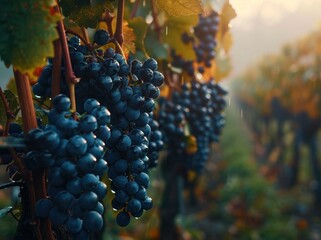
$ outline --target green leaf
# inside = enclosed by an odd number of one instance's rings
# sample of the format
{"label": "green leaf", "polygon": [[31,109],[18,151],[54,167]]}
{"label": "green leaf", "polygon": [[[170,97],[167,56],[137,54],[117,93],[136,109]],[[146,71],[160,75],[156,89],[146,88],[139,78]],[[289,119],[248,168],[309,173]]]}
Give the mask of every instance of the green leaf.
{"label": "green leaf", "polygon": [[112,13],[114,9],[115,0],[111,0],[105,1],[107,0],[61,0],[60,5],[62,9],[63,15],[68,17],[74,21],[74,22],[80,26],[85,27],[95,28],[98,22],[102,15],[107,9]]}
{"label": "green leaf", "polygon": [[5,89],[4,94],[6,97],[9,104],[10,109],[15,115],[20,109],[20,105],[18,99],[18,97],[10,90],[6,90]]}
{"label": "green leaf", "polygon": [[10,212],[13,207],[11,206],[7,206],[9,207],[6,207],[0,210],[0,218],[1,218],[5,216]]}
{"label": "green leaf", "polygon": [[141,17],[137,17],[128,21],[128,26],[133,29],[136,36],[136,51],[140,51],[141,52],[145,54],[143,55],[147,55],[146,52],[144,41],[148,27],[148,25],[145,20]]}
{"label": "green leaf", "polygon": [[175,50],[176,54],[180,55],[186,60],[194,60],[196,57],[191,43],[187,44],[183,43],[181,39],[183,33],[190,33],[194,25],[195,26],[198,22],[198,16],[190,16],[188,17],[170,17],[165,24],[165,29],[164,43],[169,45],[170,46]]}
{"label": "green leaf", "polygon": [[145,48],[147,53],[149,57],[152,57],[159,60],[163,59],[167,59],[168,55],[168,52],[166,46],[160,43],[157,38],[157,33],[154,31],[149,31],[147,35],[146,36],[144,43],[145,43]]}
{"label": "green leaf", "polygon": [[7,0],[0,0],[1,9],[2,13],[0,17],[0,58],[4,61],[7,66],[12,65],[16,68],[24,72],[31,70],[38,66],[43,65],[47,56],[48,57],[53,56],[53,46],[52,42],[58,37],[57,32],[55,28],[57,20],[59,19],[58,15],[54,15],[50,13],[50,6],[51,0],[30,0],[26,1],[20,0],[13,1]]}
{"label": "green leaf", "polygon": [[200,0],[174,0],[176,1],[170,0],[157,0],[157,4],[160,9],[166,11],[169,15],[174,16],[184,16],[195,15],[199,14],[203,12],[202,5]]}

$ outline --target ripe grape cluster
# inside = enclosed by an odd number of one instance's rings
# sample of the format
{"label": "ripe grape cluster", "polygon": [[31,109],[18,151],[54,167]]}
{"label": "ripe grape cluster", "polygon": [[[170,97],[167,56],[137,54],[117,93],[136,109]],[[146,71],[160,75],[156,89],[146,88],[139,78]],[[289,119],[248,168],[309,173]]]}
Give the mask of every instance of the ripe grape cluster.
{"label": "ripe grape cluster", "polygon": [[[183,33],[181,37],[183,43],[187,44],[192,43],[194,52],[195,52],[197,62],[199,65],[197,69],[199,73],[203,74],[206,68],[210,68],[212,65],[212,61],[215,57],[215,50],[217,43],[215,38],[218,28],[219,18],[218,14],[214,11],[205,16],[199,14],[199,20],[198,24],[194,28],[194,33],[192,37],[186,32]],[[176,54],[174,50],[171,53],[173,59],[172,63],[173,67],[175,67],[187,72],[187,74],[193,77],[195,75],[195,71],[193,61],[189,60],[185,60],[182,56]]]}
{"label": "ripe grape cluster", "polygon": [[72,61],[74,69],[81,69],[81,66],[87,66],[81,70],[76,71],[76,75],[82,78],[76,89],[77,100],[79,110],[83,100],[94,97],[99,100],[111,113],[111,136],[105,142],[108,148],[105,157],[109,165],[108,176],[112,183],[112,190],[116,193],[112,203],[113,209],[120,210],[116,220],[120,226],[125,226],[129,224],[130,219],[130,215],[137,218],[141,216],[144,210],[149,210],[152,206],[152,200],[146,195],[146,189],[149,185],[149,178],[146,173],[148,169],[156,165],[158,156],[158,152],[162,149],[163,145],[161,134],[157,129],[158,124],[153,118],[153,111],[155,107],[155,99],[159,96],[160,92],[158,87],[164,82],[164,77],[161,73],[157,71],[157,62],[153,59],[148,59],[143,63],[137,60],[134,60],[128,64],[121,54],[115,53],[113,49],[109,48],[98,58],[94,55],[86,57]]}
{"label": "ripe grape cluster", "polygon": [[[219,136],[224,125],[225,121],[222,112],[226,104],[223,97],[226,93],[226,91],[218,85],[212,82],[208,83],[204,83],[192,82],[190,85],[184,84],[181,92],[174,92],[171,97],[171,101],[165,100],[161,100],[165,102],[161,103],[158,117],[161,124],[164,135],[167,139],[169,155],[180,160],[177,156],[185,154],[184,161],[183,163],[186,169],[190,169],[197,172],[201,172],[208,157],[210,144],[219,140]],[[196,138],[197,151],[188,153],[189,151],[186,139],[187,135],[184,130],[187,126],[189,130],[188,133]]]}
{"label": "ripe grape cluster", "polygon": [[[23,138],[23,133],[21,125],[15,122],[11,122],[9,125],[8,132],[8,136],[12,137]],[[7,165],[11,163],[12,163],[12,156],[8,148],[0,148],[0,165]],[[4,132],[4,130],[2,126],[0,125],[1,129],[0,136],[3,136]],[[19,150],[23,150],[21,149],[16,149]]]}
{"label": "ripe grape cluster", "polygon": [[217,44],[216,41],[215,37],[218,29],[219,19],[218,14],[214,11],[212,11],[208,16],[204,16],[200,15],[198,24],[194,28],[194,32],[195,36],[198,40],[198,45],[194,44],[193,48],[195,52],[197,60],[199,63],[203,62],[206,68],[207,67],[211,67],[211,62],[215,57],[215,49]]}
{"label": "ripe grape cluster", "polygon": [[110,114],[108,110],[98,104],[92,105],[95,100],[90,99],[85,102],[85,107],[89,113],[80,117],[79,121],[74,120],[74,114],[70,113],[70,99],[64,95],[59,95],[53,99],[53,108],[48,115],[49,124],[42,128],[37,128],[30,131],[25,138],[28,149],[23,159],[26,166],[31,170],[40,169],[46,169],[48,176],[48,197],[44,199],[40,199],[36,204],[36,215],[41,218],[49,218],[53,226],[59,226],[63,225],[72,236],[73,239],[89,239],[90,233],[99,231],[103,225],[103,220],[102,215],[104,211],[104,207],[101,202],[107,192],[107,185],[99,179],[107,172],[107,162],[103,159],[105,151],[105,145],[102,139],[96,136],[102,133],[109,132],[109,128],[105,125],[110,123]]}
{"label": "ripe grape cluster", "polygon": [[[158,124],[153,118],[153,111],[155,107],[155,100],[160,94],[160,87],[164,80],[164,75],[157,70],[157,60],[150,58],[143,62],[135,59],[128,63],[121,54],[115,52],[113,48],[109,48],[105,51],[81,45],[78,37],[73,36],[68,41],[72,67],[76,75],[80,80],[75,89],[76,95],[77,111],[81,114],[93,115],[97,121],[99,127],[86,135],[90,141],[94,131],[100,143],[105,144],[106,152],[104,158],[108,165],[108,177],[111,181],[111,187],[115,195],[112,204],[113,210],[121,210],[118,215],[116,221],[121,226],[129,225],[131,215],[137,218],[141,216],[144,210],[149,210],[152,206],[152,200],[147,195],[146,190],[149,185],[148,169],[157,166],[158,153],[163,147],[162,135],[158,128]],[[94,42],[95,46],[105,45],[109,40],[109,33],[103,30],[97,30],[94,36]],[[75,132],[71,127],[78,124],[69,121],[69,128],[61,131],[71,131],[69,137],[74,136]],[[53,109],[49,115],[50,120],[58,118],[59,111],[56,115],[57,110]],[[107,128],[104,117],[106,111],[110,112],[110,121]],[[57,122],[58,131],[61,123]],[[35,84],[34,91],[38,89]],[[54,120],[50,121],[55,124]]]}
{"label": "ripe grape cluster", "polygon": [[[38,79],[36,84],[34,84],[32,88],[33,92],[36,97],[50,98],[51,96],[52,75],[52,71],[53,71],[51,62],[48,65],[44,67]],[[65,77],[65,70],[63,66],[61,69],[61,75],[62,79],[60,83],[60,92],[63,94],[68,94],[68,87],[64,75]]]}

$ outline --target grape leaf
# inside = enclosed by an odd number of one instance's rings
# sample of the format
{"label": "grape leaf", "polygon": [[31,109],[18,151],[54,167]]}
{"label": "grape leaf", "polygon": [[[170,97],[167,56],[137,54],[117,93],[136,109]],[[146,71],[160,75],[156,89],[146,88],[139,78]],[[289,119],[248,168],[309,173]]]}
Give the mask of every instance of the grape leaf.
{"label": "grape leaf", "polygon": [[13,207],[11,206],[7,206],[9,207],[2,208],[0,211],[0,218],[4,217],[5,216],[10,212]]}
{"label": "grape leaf", "polygon": [[231,65],[230,58],[227,56],[223,56],[223,54],[222,53],[217,56],[215,61],[216,65],[215,78],[216,82],[218,82],[228,75],[230,73],[231,69]]}
{"label": "grape leaf", "polygon": [[229,0],[227,0],[222,9],[220,16],[220,25],[219,23],[220,30],[219,30],[221,38],[223,38],[226,32],[228,32],[230,27],[229,25],[230,21],[236,17],[237,15],[234,8],[232,6],[229,2]]}
{"label": "grape leaf", "polygon": [[106,1],[100,0],[61,0],[60,5],[62,8],[63,15],[68,17],[74,21],[74,22],[80,26],[85,27],[95,28],[97,24],[103,13],[107,10],[113,13],[115,0],[110,0]]}
{"label": "grape leaf", "polygon": [[222,47],[227,55],[228,53],[229,55],[229,52],[231,48],[233,43],[233,39],[232,35],[230,31],[226,32],[221,40],[221,43]]}
{"label": "grape leaf", "polygon": [[9,90],[4,90],[4,95],[5,95],[7,100],[9,104],[10,110],[15,114],[19,111],[20,107],[20,104],[19,104],[17,96],[11,91]]}
{"label": "grape leaf", "polygon": [[182,34],[186,32],[188,33],[191,31],[192,27],[196,25],[198,21],[198,16],[189,16],[187,17],[171,17],[166,21],[164,35],[165,33],[164,39],[164,43],[167,44],[172,47],[175,51],[177,55],[181,55],[185,60],[194,60],[195,58],[195,53],[194,51],[191,43],[187,44],[183,43],[182,39]]}
{"label": "grape leaf", "polygon": [[149,57],[152,57],[158,60],[163,59],[167,59],[168,55],[167,47],[158,41],[157,37],[157,33],[154,31],[148,31],[147,35],[146,35],[144,43],[145,43],[145,48],[146,52]]}
{"label": "grape leaf", "polygon": [[136,50],[136,46],[135,42],[136,40],[136,36],[137,36],[132,28],[127,25],[129,24],[125,21],[123,21],[123,31],[124,39],[123,46],[123,50],[126,56],[127,55],[130,53],[131,53],[135,54]]}
{"label": "grape leaf", "polygon": [[161,10],[166,11],[169,15],[174,16],[184,16],[195,15],[199,14],[203,12],[202,5],[200,0],[157,0],[157,5]]}
{"label": "grape leaf", "polygon": [[146,52],[144,41],[148,27],[148,25],[145,20],[141,17],[137,17],[128,21],[128,26],[133,29],[134,33],[136,37],[136,43],[135,41],[136,46],[136,50],[144,53],[144,55],[147,55]]}
{"label": "grape leaf", "polygon": [[24,72],[41,65],[45,62],[45,58],[49,56],[53,56],[53,46],[52,42],[58,37],[55,27],[59,16],[55,14],[50,14],[50,0],[30,0],[26,1],[20,0],[13,1],[7,0],[1,0],[0,4],[2,8],[2,13],[0,19],[0,58],[4,61],[7,66],[14,65],[14,67]]}
{"label": "grape leaf", "polygon": [[[10,109],[12,113],[17,114],[20,108],[20,106],[18,100],[18,99],[14,93],[10,90],[4,90],[4,94],[8,102],[9,106]],[[6,124],[7,118],[7,114],[5,108],[5,106],[2,100],[0,98],[0,124],[4,126]]]}

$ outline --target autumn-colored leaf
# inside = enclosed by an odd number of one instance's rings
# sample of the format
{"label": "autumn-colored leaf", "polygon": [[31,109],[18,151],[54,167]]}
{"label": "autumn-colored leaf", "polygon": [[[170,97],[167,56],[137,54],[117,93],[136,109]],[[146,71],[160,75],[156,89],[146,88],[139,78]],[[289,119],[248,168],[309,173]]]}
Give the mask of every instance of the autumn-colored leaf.
{"label": "autumn-colored leaf", "polygon": [[135,40],[136,46],[136,50],[139,51],[143,52],[146,56],[146,52],[145,48],[144,41],[148,27],[148,25],[145,20],[141,17],[135,17],[137,18],[130,19],[128,22],[128,27],[129,27],[133,30],[133,34],[136,35],[136,42]]}
{"label": "autumn-colored leaf", "polygon": [[[136,52],[136,44],[137,40],[136,36],[135,31],[132,27],[130,27],[128,22],[124,20],[123,23],[123,30],[124,40],[122,48],[126,56],[130,53],[135,54]],[[109,31],[108,30],[106,22],[102,21],[100,21],[97,26],[97,29],[103,29],[107,31]],[[102,47],[103,50],[107,50],[106,49],[113,46],[113,44],[111,43]],[[115,29],[116,27],[116,21],[113,21],[113,23],[112,28]]]}
{"label": "autumn-colored leaf", "polygon": [[198,22],[198,16],[191,16],[187,17],[170,17],[165,24],[164,39],[164,43],[169,45],[172,49],[174,49],[176,54],[181,56],[186,60],[194,60],[195,58],[195,53],[194,51],[191,43],[187,44],[183,43],[181,39],[183,33],[188,33],[191,31],[192,27],[196,25]]}
{"label": "autumn-colored leaf", "polygon": [[123,28],[124,41],[123,44],[123,50],[126,56],[127,55],[130,53],[135,54],[136,52],[136,44],[135,46],[136,36],[137,36],[132,28],[128,26],[128,23],[124,21],[125,22]]}
{"label": "autumn-colored leaf", "polygon": [[215,77],[215,81],[218,82],[220,81],[229,74],[231,70],[231,66],[230,59],[226,56],[222,56],[222,54],[221,54],[216,57],[216,66]]}
{"label": "autumn-colored leaf", "polygon": [[157,5],[161,10],[166,11],[169,15],[174,16],[184,16],[195,15],[199,14],[203,12],[202,3],[200,0],[157,0]]}
{"label": "autumn-colored leaf", "polygon": [[221,43],[222,47],[227,55],[228,53],[229,55],[229,52],[232,46],[233,42],[233,40],[232,35],[230,31],[226,32],[221,40]]}
{"label": "autumn-colored leaf", "polygon": [[237,15],[235,10],[231,4],[230,5],[229,0],[227,0],[225,4],[222,9],[220,16],[220,26],[221,36],[224,36],[225,34],[229,29],[229,25],[230,21],[236,17]]}

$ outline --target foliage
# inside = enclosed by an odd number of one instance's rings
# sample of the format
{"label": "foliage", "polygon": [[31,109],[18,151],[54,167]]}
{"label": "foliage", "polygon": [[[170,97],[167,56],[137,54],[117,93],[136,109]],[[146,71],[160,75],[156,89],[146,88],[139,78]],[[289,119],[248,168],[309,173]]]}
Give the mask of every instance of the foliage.
{"label": "foliage", "polygon": [[12,2],[13,1],[2,0],[1,3],[3,13],[0,20],[0,56],[7,66],[13,65],[18,69],[25,71],[32,70],[39,65],[42,66],[46,57],[50,57],[53,56],[53,48],[52,41],[58,37],[55,28],[56,23],[59,18],[52,10],[51,0],[40,0],[42,1],[31,0],[25,1],[19,0]]}

